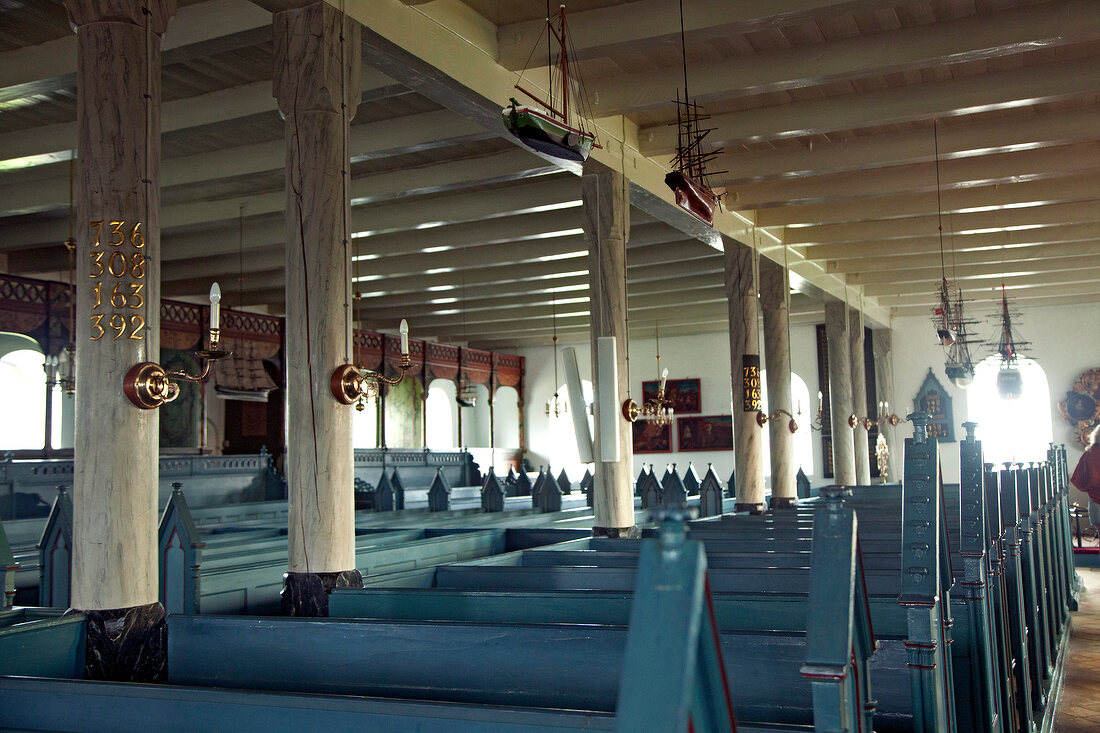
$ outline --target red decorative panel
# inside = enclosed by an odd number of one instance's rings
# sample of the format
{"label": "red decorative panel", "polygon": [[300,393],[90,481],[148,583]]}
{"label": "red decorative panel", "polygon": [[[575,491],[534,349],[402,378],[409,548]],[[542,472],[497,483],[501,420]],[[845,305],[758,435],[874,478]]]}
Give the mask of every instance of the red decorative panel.
{"label": "red decorative panel", "polygon": [[160,309],[161,325],[161,346],[165,348],[187,350],[198,348],[207,334],[208,316],[204,307],[195,304],[166,300],[162,300]]}
{"label": "red decorative panel", "polygon": [[356,364],[375,371],[379,370],[382,360],[382,335],[378,333],[359,330],[354,330],[353,335],[353,357]]}
{"label": "red decorative panel", "polygon": [[45,322],[48,311],[48,283],[15,276],[3,275],[0,279],[0,330],[23,334],[28,334]]}
{"label": "red decorative panel", "polygon": [[496,387],[505,386],[515,387],[518,391],[523,378],[525,369],[525,358],[520,356],[501,354],[494,354],[495,369],[494,374],[494,392]]}
{"label": "red decorative panel", "polygon": [[456,347],[430,342],[427,344],[426,367],[426,382],[430,383],[435,378],[454,380],[458,379],[459,354],[460,350]]}
{"label": "red decorative panel", "polygon": [[489,388],[492,372],[492,352],[465,348],[461,350],[462,360],[462,373],[468,382],[475,384],[482,384]]}

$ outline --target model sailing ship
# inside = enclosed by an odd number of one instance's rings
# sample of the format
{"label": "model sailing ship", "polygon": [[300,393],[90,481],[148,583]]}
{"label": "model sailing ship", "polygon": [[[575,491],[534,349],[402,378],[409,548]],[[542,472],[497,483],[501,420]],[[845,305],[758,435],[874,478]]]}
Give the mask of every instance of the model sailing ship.
{"label": "model sailing ship", "polygon": [[997,387],[1001,398],[1014,399],[1021,397],[1023,390],[1022,378],[1019,369],[1020,347],[1029,345],[1029,342],[1019,340],[1013,330],[1013,318],[1020,314],[1014,309],[1010,309],[1004,283],[1002,282],[1002,296],[1000,313],[994,316],[994,320],[997,324],[999,333],[997,340],[996,352],[1001,358],[1000,367],[997,377]]}
{"label": "model sailing ship", "polygon": [[[588,158],[592,148],[597,146],[594,133],[584,128],[584,114],[575,114],[576,122],[570,121],[570,88],[576,81],[577,91],[572,99],[574,107],[591,116],[579,77],[575,81],[570,78],[570,47],[564,5],[560,5],[556,27],[547,9],[546,28],[547,38],[547,64],[550,76],[549,99],[541,98],[517,82],[515,89],[545,108],[520,103],[512,97],[509,105],[502,110],[503,121],[507,129],[526,146],[537,152],[567,160],[583,162]],[[556,62],[552,52],[555,42],[559,50]],[[560,93],[555,100],[555,87],[560,88]],[[521,71],[520,82],[524,79]]]}
{"label": "model sailing ship", "polygon": [[709,182],[706,165],[723,152],[721,148],[703,152],[703,141],[714,128],[704,128],[701,123],[709,118],[689,96],[683,13],[683,4],[680,0],[681,35],[684,75],[684,99],[680,100],[677,90],[677,153],[672,162],[673,170],[666,175],[665,182],[674,192],[676,204],[709,226],[713,225],[714,209],[720,206],[720,195],[714,192]]}
{"label": "model sailing ship", "polygon": [[981,342],[970,335],[969,327],[975,325],[978,321],[966,317],[961,288],[951,284],[943,277],[939,294],[939,304],[934,310],[933,320],[939,341],[945,352],[945,374],[954,385],[964,389],[972,383],[975,371],[970,346]]}

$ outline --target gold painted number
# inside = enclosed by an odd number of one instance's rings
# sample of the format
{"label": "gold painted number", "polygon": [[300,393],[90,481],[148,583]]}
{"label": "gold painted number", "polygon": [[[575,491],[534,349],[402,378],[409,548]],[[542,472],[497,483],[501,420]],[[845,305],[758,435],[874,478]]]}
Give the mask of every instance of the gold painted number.
{"label": "gold painted number", "polygon": [[123,287],[123,283],[116,283],[113,288],[110,300],[112,307],[117,308],[124,308],[127,304],[127,300],[125,292],[124,292],[119,289]]}
{"label": "gold painted number", "polygon": [[139,252],[133,254],[131,257],[131,274],[136,279],[143,279],[145,276],[145,264],[146,260],[144,254]]}
{"label": "gold painted number", "polygon": [[144,298],[142,294],[144,283],[132,283],[130,286],[132,293],[128,301],[130,309],[141,309],[144,305]]}
{"label": "gold painted number", "polygon": [[140,230],[141,222],[136,222],[133,228],[130,239],[132,246],[139,249],[145,247],[145,242],[144,237]]}
{"label": "gold painted number", "polygon": [[114,341],[118,339],[125,333],[126,327],[125,317],[118,313],[112,315],[109,321],[109,325],[117,332],[113,337]]}
{"label": "gold painted number", "polygon": [[94,299],[93,309],[101,307],[102,281],[96,283],[93,289]]}
{"label": "gold painted number", "polygon": [[89,274],[89,278],[96,278],[102,276],[104,270],[104,266],[102,261],[103,255],[102,251],[89,252],[90,264],[94,271]]}
{"label": "gold painted number", "polygon": [[129,338],[135,340],[140,340],[142,337],[141,333],[145,327],[144,317],[140,315],[132,315],[130,318],[131,332]]}
{"label": "gold painted number", "polygon": [[[125,240],[125,236],[121,229],[125,223],[124,221],[110,221],[111,231],[111,237],[108,241],[108,244],[112,246],[120,246]],[[118,238],[116,242],[114,238],[116,234]]]}
{"label": "gold painted number", "polygon": [[103,337],[105,330],[101,323],[104,314],[93,314],[91,317],[91,325],[92,335],[90,336],[90,340],[98,340]]}
{"label": "gold painted number", "polygon": [[127,267],[127,263],[125,254],[117,250],[112,252],[108,262],[108,270],[112,276],[119,278],[126,274]]}
{"label": "gold painted number", "polygon": [[101,220],[89,222],[89,227],[95,231],[95,235],[91,245],[94,248],[100,246],[100,240],[103,221]]}

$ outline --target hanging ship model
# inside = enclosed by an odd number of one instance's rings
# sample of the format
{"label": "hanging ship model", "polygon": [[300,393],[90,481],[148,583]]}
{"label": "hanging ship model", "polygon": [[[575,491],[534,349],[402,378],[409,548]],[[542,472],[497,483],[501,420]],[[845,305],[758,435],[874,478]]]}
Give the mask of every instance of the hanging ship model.
{"label": "hanging ship model", "polygon": [[702,148],[703,140],[714,128],[703,128],[700,123],[708,118],[698,104],[687,99],[685,86],[685,99],[681,101],[677,95],[677,153],[672,162],[673,169],[665,177],[665,182],[673,192],[677,205],[707,225],[712,226],[715,209],[720,207],[721,194],[716,194],[710,186],[706,164],[722,153],[721,149],[704,152]]}
{"label": "hanging ship model", "polygon": [[1017,399],[1022,395],[1023,389],[1022,379],[1019,369],[1020,347],[1028,346],[1029,342],[1019,340],[1014,332],[1013,318],[1019,316],[1019,312],[1010,307],[1003,281],[1001,286],[1002,294],[1000,312],[993,317],[998,331],[995,353],[1001,357],[1000,366],[997,377],[997,386],[999,395],[1005,399]]}
{"label": "hanging ship model", "polygon": [[[541,98],[523,86],[523,71],[514,88],[541,106],[522,104],[514,98],[510,98],[510,104],[502,110],[503,121],[507,129],[527,147],[539,153],[566,160],[580,162],[586,161],[593,147],[598,147],[594,133],[584,127],[585,113],[591,119],[591,111],[587,109],[587,99],[579,79],[570,79],[570,46],[564,5],[560,5],[556,26],[547,9],[546,27],[547,41],[547,63],[550,79],[548,98]],[[573,101],[574,110],[570,106],[570,90],[573,85],[577,88]],[[570,113],[580,107],[581,114],[575,114],[575,121],[570,120]],[[555,44],[558,48],[557,59],[553,58],[552,50]],[[555,99],[555,87],[561,90]]]}
{"label": "hanging ship model", "polygon": [[704,140],[714,128],[704,128],[701,123],[710,118],[689,95],[686,50],[686,41],[684,36],[683,5],[680,1],[681,36],[684,78],[684,99],[680,99],[678,89],[676,102],[677,111],[677,153],[672,162],[673,169],[665,177],[665,182],[673,192],[677,205],[707,225],[712,227],[715,208],[720,207],[721,196],[713,191],[708,176],[722,171],[708,173],[706,165],[722,153],[722,148],[703,151]]}
{"label": "hanging ship model", "polygon": [[937,336],[945,354],[945,373],[949,380],[958,387],[964,389],[973,382],[975,372],[971,349],[971,345],[980,344],[982,340],[971,337],[970,328],[979,322],[966,317],[961,288],[950,283],[943,277],[939,294],[939,302],[933,313],[933,322],[936,327]]}

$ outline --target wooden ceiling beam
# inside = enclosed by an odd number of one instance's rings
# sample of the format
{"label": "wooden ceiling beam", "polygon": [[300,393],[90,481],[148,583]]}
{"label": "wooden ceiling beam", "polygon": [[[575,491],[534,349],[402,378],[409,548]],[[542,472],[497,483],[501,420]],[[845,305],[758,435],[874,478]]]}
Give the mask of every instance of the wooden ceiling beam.
{"label": "wooden ceiling beam", "polygon": [[[711,148],[734,146],[814,134],[825,134],[940,117],[962,115],[1090,95],[1095,93],[1094,79],[1100,74],[1100,58],[1085,58],[932,82],[890,88],[873,92],[835,96],[714,115],[706,123],[715,129],[707,139]],[[677,145],[675,128],[660,124],[642,128],[639,134],[642,154],[649,156],[671,154]]]}
{"label": "wooden ceiling beam", "polygon": [[[937,231],[938,218],[933,215],[890,220],[818,225],[786,229],[784,236],[789,245],[837,244],[845,242],[879,240],[884,250],[893,249],[902,250],[907,247],[906,238],[933,236]],[[1087,201],[986,212],[957,214],[944,221],[945,238],[952,232],[956,242],[968,232],[1020,228],[1033,228],[1100,221],[1100,206]],[[808,256],[815,256],[809,247]]]}
{"label": "wooden ceiling beam", "polygon": [[[637,0],[631,2],[568,14],[568,21],[573,50],[578,60],[638,51],[650,51],[657,45],[679,46],[681,28],[679,16],[666,0]],[[820,17],[889,7],[894,4],[888,0],[789,0],[780,6],[770,0],[739,0],[736,4],[723,0],[694,0],[685,16],[685,30],[689,40],[715,39],[773,28],[778,25],[812,21]],[[524,67],[545,28],[545,21],[541,19],[504,25],[497,32],[498,62],[507,69],[518,71]]]}
{"label": "wooden ceiling beam", "polygon": [[[976,252],[1051,244],[1085,242],[1100,239],[1100,222],[1090,222],[1047,226],[1028,229],[1000,230],[978,233],[952,235],[949,231],[943,239],[943,245],[947,251],[962,252]],[[934,232],[922,237],[914,237],[892,245],[879,240],[852,241],[839,244],[816,245],[800,247],[817,261],[823,261],[830,272],[848,271],[856,268],[859,264],[845,263],[846,260],[902,259],[911,255],[938,254],[942,243]]]}
{"label": "wooden ceiling beam", "polygon": [[[716,160],[714,168],[728,170],[722,180],[730,187],[782,179],[790,179],[935,161],[935,149],[930,128],[923,128],[829,141],[815,140],[812,145],[796,144],[765,150],[729,150]],[[950,119],[938,126],[940,160],[944,161],[977,156],[1094,141],[1100,139],[1100,109],[1091,106],[1078,109],[1066,109],[1055,112],[1041,108],[1027,115],[1014,114],[1003,118],[972,120]]]}
{"label": "wooden ceiling beam", "polygon": [[1096,157],[1097,165],[1093,172],[1073,174],[1072,170],[1056,169],[1049,172],[1053,177],[944,190],[938,194],[936,190],[870,197],[841,203],[835,202],[763,209],[758,212],[758,226],[787,226],[891,219],[942,213],[946,216],[961,213],[1086,200],[1096,198],[1096,192],[1100,190],[1100,143],[1092,152]]}
{"label": "wooden ceiling beam", "polygon": [[[783,209],[822,204],[836,205],[840,211],[860,198],[881,198],[919,192],[935,192],[937,188],[936,163],[930,162],[910,165],[825,175],[728,188],[726,194],[736,206],[760,209],[758,226],[784,225],[790,215]],[[939,166],[940,188],[944,191],[1005,183],[1016,183],[1100,170],[1100,141],[1071,145],[1002,153],[944,161]],[[807,209],[814,213],[820,209]]]}
{"label": "wooden ceiling beam", "polygon": [[[840,39],[818,44],[771,50],[738,58],[735,64],[728,60],[692,65],[692,97],[700,103],[777,92],[889,74],[897,74],[951,64],[977,61],[1100,38],[1100,15],[1088,0],[1073,0],[1018,8],[935,23]],[[596,116],[629,113],[669,105],[669,90],[678,88],[683,82],[683,69],[670,65],[660,69],[587,81]]]}

